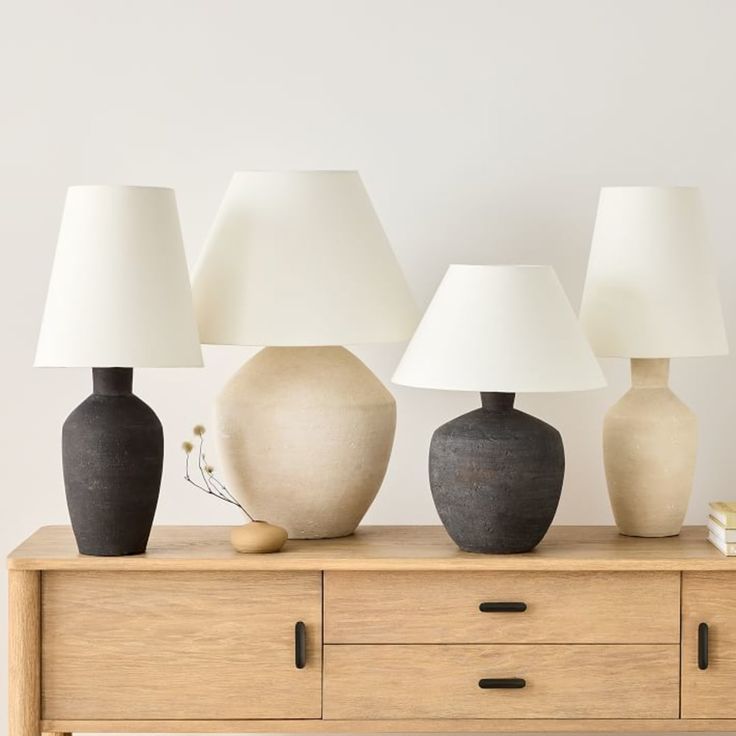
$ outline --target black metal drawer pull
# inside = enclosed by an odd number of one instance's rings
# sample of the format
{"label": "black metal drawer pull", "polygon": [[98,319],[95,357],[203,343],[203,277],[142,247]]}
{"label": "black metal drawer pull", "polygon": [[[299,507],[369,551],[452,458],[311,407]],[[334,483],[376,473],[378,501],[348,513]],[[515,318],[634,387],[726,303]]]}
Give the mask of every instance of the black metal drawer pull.
{"label": "black metal drawer pull", "polygon": [[527,610],[527,605],[523,602],[482,602],[479,607],[480,612],[523,612]]}
{"label": "black metal drawer pull", "polygon": [[526,687],[526,680],[522,678],[485,678],[480,680],[478,684],[481,689],[520,689]]}
{"label": "black metal drawer pull", "polygon": [[298,621],[295,625],[295,665],[297,669],[303,669],[306,665],[307,652],[306,635],[306,627],[303,621]]}
{"label": "black metal drawer pull", "polygon": [[709,629],[707,623],[700,623],[698,627],[698,667],[700,670],[704,670],[708,668],[709,661]]}

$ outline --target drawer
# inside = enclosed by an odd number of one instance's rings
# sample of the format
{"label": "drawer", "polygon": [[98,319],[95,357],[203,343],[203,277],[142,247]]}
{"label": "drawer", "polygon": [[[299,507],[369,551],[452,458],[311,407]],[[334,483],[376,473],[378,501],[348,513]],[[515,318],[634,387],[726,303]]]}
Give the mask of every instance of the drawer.
{"label": "drawer", "polygon": [[[542,719],[605,718],[667,719],[679,717],[679,651],[677,645],[329,645],[324,647],[324,719],[420,719],[537,718]],[[526,684],[521,689],[481,689],[479,681],[488,678],[522,678]]]}
{"label": "drawer", "polygon": [[[261,572],[161,572],[44,572],[42,580],[42,715],[43,719],[80,720],[315,718],[321,717],[321,573]],[[303,670],[295,667],[295,623],[300,620],[306,624],[307,658]]]}
{"label": "drawer", "polygon": [[[678,572],[627,572],[565,573],[549,572],[361,572],[325,572],[325,643],[678,643],[680,634],[680,576]],[[480,611],[481,603],[524,603],[524,611]]]}

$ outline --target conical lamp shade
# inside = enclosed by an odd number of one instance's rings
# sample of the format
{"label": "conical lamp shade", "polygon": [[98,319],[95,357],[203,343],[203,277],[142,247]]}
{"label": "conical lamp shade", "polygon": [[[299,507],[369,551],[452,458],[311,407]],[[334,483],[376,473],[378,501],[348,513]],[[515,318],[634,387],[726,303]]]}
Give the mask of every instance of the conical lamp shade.
{"label": "conical lamp shade", "polygon": [[174,192],[164,188],[125,186],[74,186],[68,190],[35,360],[35,366],[137,367],[200,366],[202,361]]}
{"label": "conical lamp shade", "polygon": [[605,379],[553,269],[547,266],[495,266],[451,265],[441,282],[393,377],[393,383],[426,388],[488,392],[534,392],[571,391],[596,388],[605,385]]}
{"label": "conical lamp shade", "polygon": [[203,343],[275,346],[316,346],[401,341],[409,338],[418,318],[416,307],[395,257],[357,172],[316,171],[308,172],[242,172],[234,174],[193,275],[193,295]]}

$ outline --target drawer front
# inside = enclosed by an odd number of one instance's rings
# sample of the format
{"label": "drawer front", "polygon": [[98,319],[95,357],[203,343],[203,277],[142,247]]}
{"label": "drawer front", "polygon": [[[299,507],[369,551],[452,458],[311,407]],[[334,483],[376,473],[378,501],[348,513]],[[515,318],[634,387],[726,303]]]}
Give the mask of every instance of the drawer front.
{"label": "drawer front", "polygon": [[[324,694],[324,718],[329,719],[419,719],[535,718],[544,719],[605,718],[667,719],[679,717],[679,649],[677,645],[509,645],[493,646],[471,645],[327,645],[325,649]],[[484,689],[479,686],[481,679],[522,678],[526,684],[520,689]]]}
{"label": "drawer front", "polygon": [[[683,576],[682,667],[682,717],[715,719],[722,718],[736,718],[736,572],[712,573],[685,572]],[[698,628],[702,622],[708,626],[707,668],[699,669]]]}
{"label": "drawer front", "polygon": [[[678,643],[680,634],[680,575],[676,572],[544,573],[528,572],[325,572],[325,642],[330,643]],[[480,611],[481,603],[524,603],[525,611]]]}
{"label": "drawer front", "polygon": [[[321,573],[195,572],[44,572],[42,584],[42,718],[63,720],[319,718],[321,714]],[[301,619],[307,626],[307,666],[298,670],[295,665],[295,623]]]}

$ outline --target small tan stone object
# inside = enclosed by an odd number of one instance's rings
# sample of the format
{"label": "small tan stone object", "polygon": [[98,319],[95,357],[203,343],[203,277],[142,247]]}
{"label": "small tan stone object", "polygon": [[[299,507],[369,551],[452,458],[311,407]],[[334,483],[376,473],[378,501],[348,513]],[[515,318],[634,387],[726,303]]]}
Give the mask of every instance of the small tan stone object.
{"label": "small tan stone object", "polygon": [[231,531],[230,538],[232,546],[240,553],[253,554],[272,553],[280,551],[287,539],[287,531],[283,528],[264,521],[253,521],[240,526],[234,527]]}

